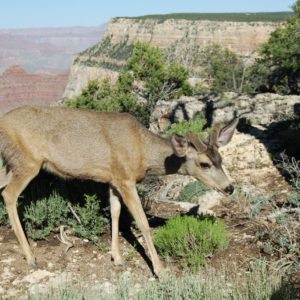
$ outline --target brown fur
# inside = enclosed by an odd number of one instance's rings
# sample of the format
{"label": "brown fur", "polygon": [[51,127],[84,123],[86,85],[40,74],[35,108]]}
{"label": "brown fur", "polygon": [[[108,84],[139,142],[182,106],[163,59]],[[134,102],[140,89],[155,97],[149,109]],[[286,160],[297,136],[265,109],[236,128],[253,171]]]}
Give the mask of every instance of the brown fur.
{"label": "brown fur", "polygon": [[[216,145],[205,145],[193,135],[193,142],[204,151],[207,146],[207,151],[198,153],[196,149],[190,146],[187,140],[183,137],[176,135],[170,140],[162,138],[150,132],[133,117],[127,114],[113,113],[102,113],[83,110],[59,107],[31,107],[27,106],[16,109],[3,116],[0,120],[0,150],[7,169],[0,172],[0,186],[7,185],[2,194],[6,204],[11,223],[24,253],[29,264],[35,264],[35,258],[30,248],[21,226],[16,208],[16,202],[21,192],[38,173],[41,167],[65,178],[74,178],[89,179],[110,184],[112,226],[112,256],[116,264],[122,263],[119,246],[118,235],[118,226],[120,211],[120,195],[134,217],[145,238],[153,264],[154,271],[157,275],[162,268],[151,238],[148,223],[135,188],[136,183],[148,175],[159,175],[175,173],[192,175],[207,184],[222,191],[228,190],[230,182],[222,170],[220,156]],[[209,171],[201,168],[201,162],[206,162],[212,165]]]}

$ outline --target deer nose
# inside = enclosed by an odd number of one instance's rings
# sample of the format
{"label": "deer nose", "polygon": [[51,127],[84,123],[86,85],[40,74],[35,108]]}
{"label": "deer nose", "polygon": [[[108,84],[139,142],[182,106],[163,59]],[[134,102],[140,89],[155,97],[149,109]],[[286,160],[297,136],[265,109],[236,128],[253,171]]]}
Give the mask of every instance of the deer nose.
{"label": "deer nose", "polygon": [[230,185],[226,187],[225,190],[224,190],[226,194],[231,195],[234,191],[234,186],[232,185]]}

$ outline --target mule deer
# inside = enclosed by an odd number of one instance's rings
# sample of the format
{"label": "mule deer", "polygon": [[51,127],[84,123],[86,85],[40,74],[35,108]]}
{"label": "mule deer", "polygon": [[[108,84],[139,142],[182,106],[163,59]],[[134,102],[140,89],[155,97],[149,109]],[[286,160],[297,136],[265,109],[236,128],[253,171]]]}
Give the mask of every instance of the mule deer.
{"label": "mule deer", "polygon": [[90,179],[100,182],[109,183],[112,225],[112,239],[111,254],[115,264],[119,265],[123,263],[119,247],[119,234],[120,196],[136,221],[145,239],[152,261],[154,271],[157,275],[162,267],[150,234],[148,222],[136,190],[136,183],[148,175],[181,174],[190,174],[207,185],[229,195],[233,192],[233,187],[222,169],[222,160],[217,148],[226,144],[230,141],[237,124],[237,119],[222,129],[215,125],[207,143],[201,141],[195,133],[187,133],[188,139],[174,133],[170,139],[163,138],[150,132],[133,117],[128,114],[105,112],[98,112],[60,107],[35,107],[25,106],[11,111],[0,118],[0,148],[5,167],[0,173],[0,188],[6,186],[2,193],[12,227],[29,265],[35,265],[36,261],[22,228],[16,207],[16,203],[20,194],[42,168],[66,178]]}

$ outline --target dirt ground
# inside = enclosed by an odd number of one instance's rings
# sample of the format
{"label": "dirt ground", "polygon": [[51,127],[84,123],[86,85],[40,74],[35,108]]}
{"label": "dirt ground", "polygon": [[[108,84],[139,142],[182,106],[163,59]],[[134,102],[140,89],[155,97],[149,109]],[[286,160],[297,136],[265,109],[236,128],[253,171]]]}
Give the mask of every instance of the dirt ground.
{"label": "dirt ground", "polygon": [[[56,286],[65,280],[71,280],[75,285],[80,277],[80,282],[86,289],[90,284],[101,285],[107,289],[111,288],[121,273],[133,274],[138,285],[140,280],[155,280],[149,259],[143,250],[145,246],[144,241],[137,229],[131,227],[131,233],[123,233],[120,237],[120,247],[127,264],[123,267],[114,266],[109,251],[100,250],[90,242],[72,237],[74,247],[68,251],[66,256],[62,258],[62,253],[67,246],[59,241],[59,234],[52,234],[44,241],[29,241],[38,262],[37,267],[29,267],[24,259],[13,231],[9,226],[1,226],[0,231],[0,297],[25,297],[27,289],[34,293],[38,285],[38,290],[42,291],[50,286]],[[247,270],[250,262],[265,257],[272,259],[273,253],[264,253],[261,242],[255,236],[255,232],[259,230],[260,224],[255,224],[239,213],[237,204],[230,202],[230,197],[223,199],[222,204],[214,208],[217,215],[225,221],[230,237],[229,248],[224,252],[217,253],[208,258],[208,264],[217,269],[225,265],[233,270]],[[151,228],[153,234],[159,224],[164,222],[166,213],[168,217],[183,213],[177,205],[153,204],[148,215]],[[179,261],[175,260],[168,264],[172,272],[179,275],[182,271]],[[103,247],[110,248],[111,237],[109,231],[102,236]],[[152,211],[156,211],[156,217],[151,216]]]}

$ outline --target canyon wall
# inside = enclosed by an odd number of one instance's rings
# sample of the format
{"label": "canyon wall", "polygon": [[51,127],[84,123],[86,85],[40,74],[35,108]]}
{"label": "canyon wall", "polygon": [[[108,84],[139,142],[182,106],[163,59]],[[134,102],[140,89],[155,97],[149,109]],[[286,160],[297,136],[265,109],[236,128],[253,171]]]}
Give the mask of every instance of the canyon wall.
{"label": "canyon wall", "polygon": [[73,55],[99,42],[106,29],[106,23],[97,27],[73,27],[51,28],[35,28],[13,29],[0,29],[0,74],[13,64],[17,64],[24,68],[31,73],[40,72],[40,70],[51,70],[57,73],[66,72],[69,68],[72,62]]}
{"label": "canyon wall", "polygon": [[68,74],[61,74],[53,76],[45,76],[28,73],[26,70],[17,65],[13,65],[4,72],[0,77],[0,115],[1,115],[10,110],[23,105],[47,105],[53,102],[55,102],[61,99],[68,80]]}
{"label": "canyon wall", "polygon": [[199,20],[171,19],[162,20],[158,19],[141,19],[115,18],[110,20],[106,31],[101,41],[96,45],[80,53],[73,59],[73,63],[71,67],[69,79],[65,92],[64,97],[72,99],[78,95],[87,84],[89,80],[97,78],[100,80],[106,77],[117,78],[118,72],[130,56],[133,50],[133,46],[137,41],[146,42],[164,49],[167,61],[176,61],[191,69],[195,57],[201,48],[214,43],[219,44],[243,56],[249,56],[263,43],[267,41],[271,33],[282,23],[276,22],[224,22]]}

